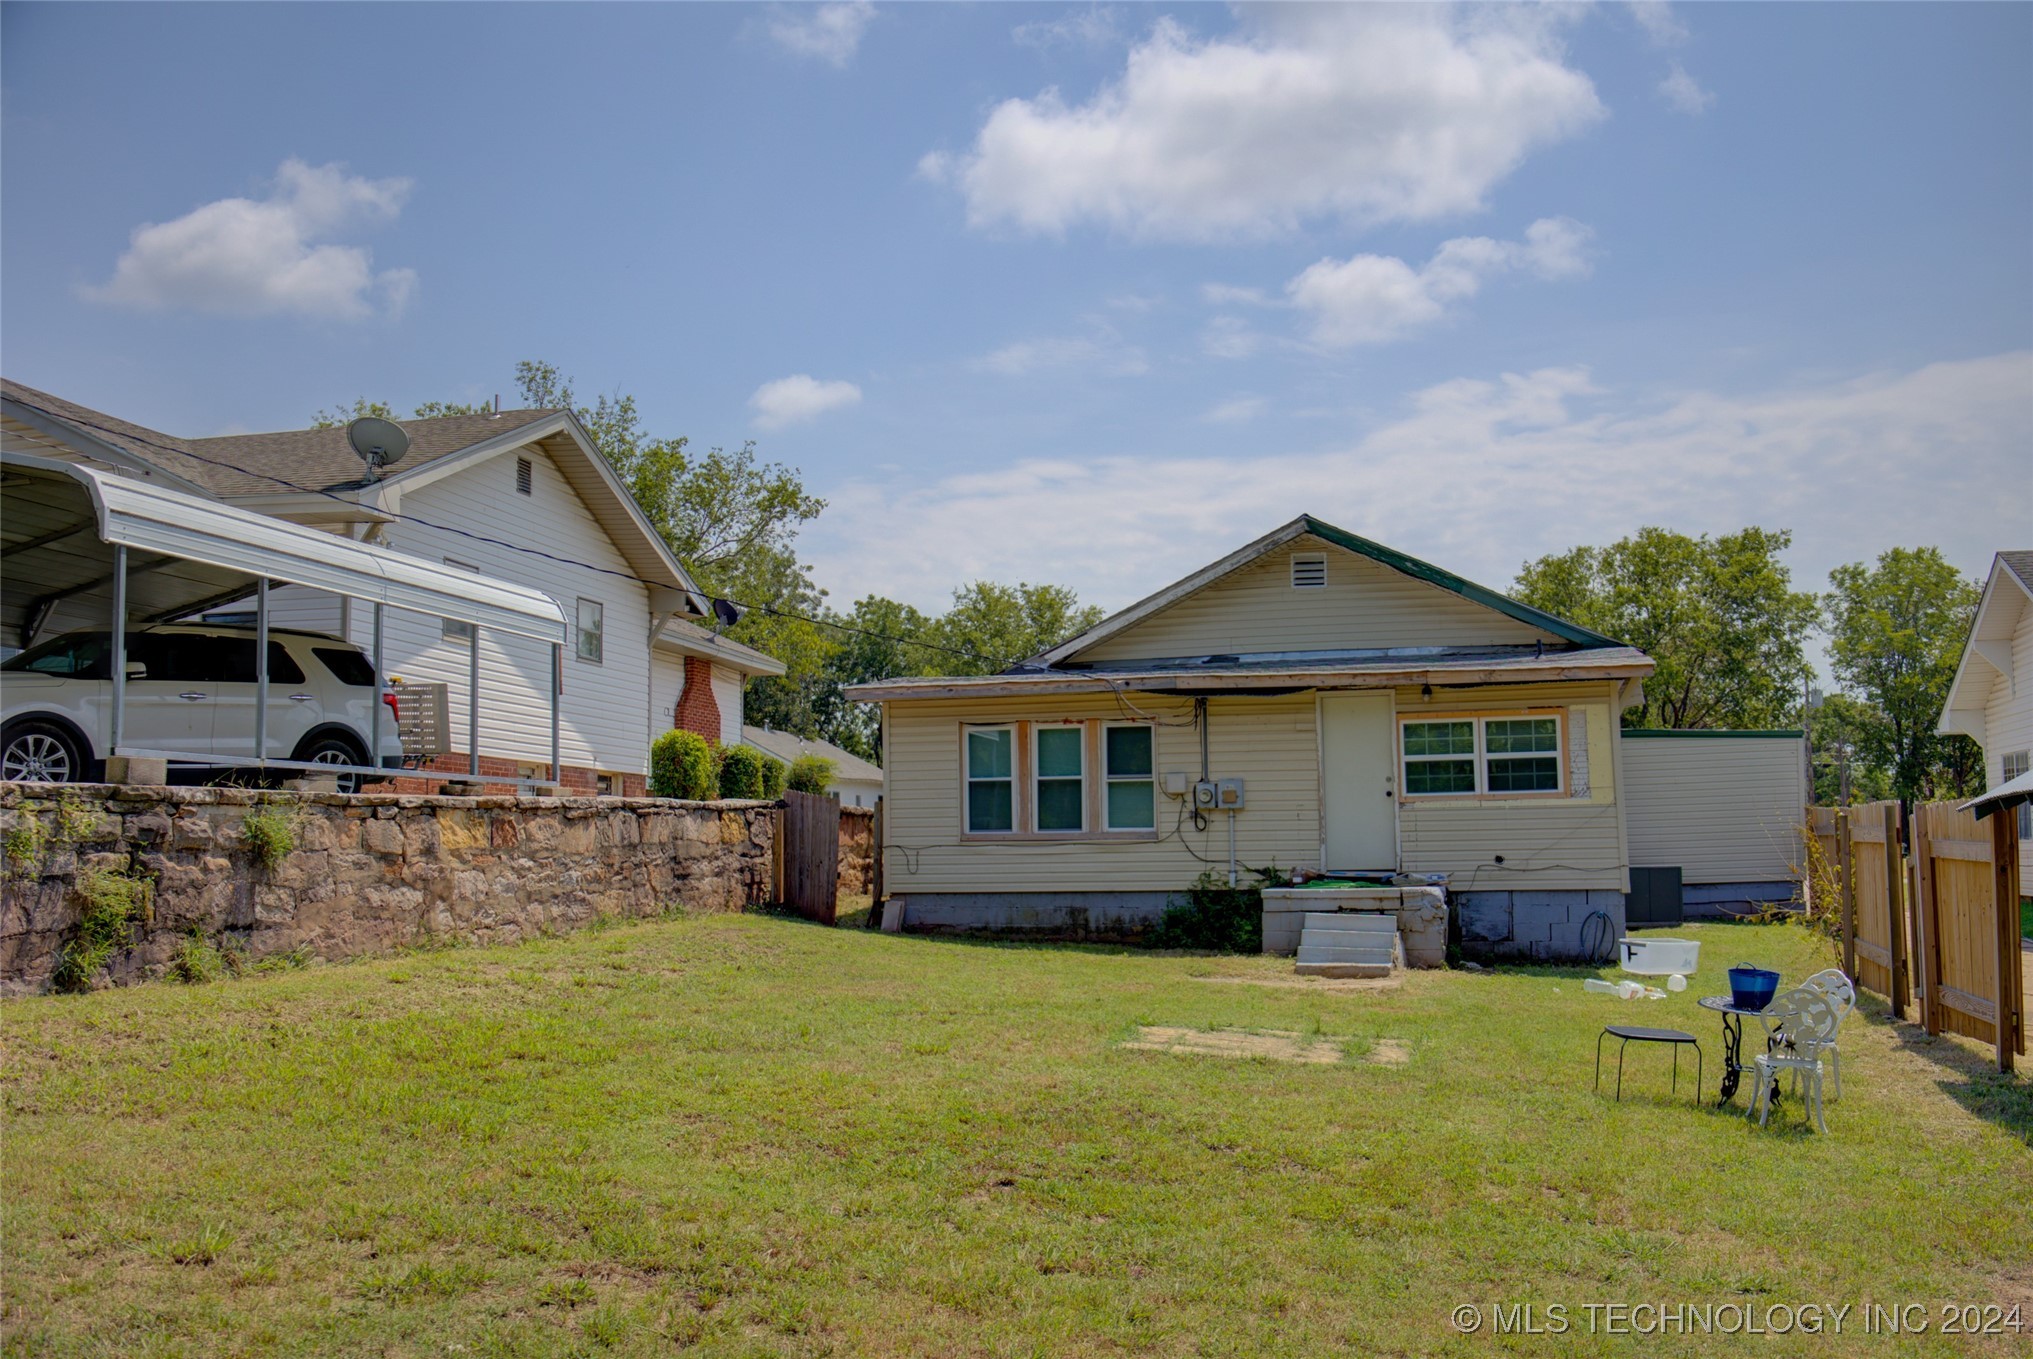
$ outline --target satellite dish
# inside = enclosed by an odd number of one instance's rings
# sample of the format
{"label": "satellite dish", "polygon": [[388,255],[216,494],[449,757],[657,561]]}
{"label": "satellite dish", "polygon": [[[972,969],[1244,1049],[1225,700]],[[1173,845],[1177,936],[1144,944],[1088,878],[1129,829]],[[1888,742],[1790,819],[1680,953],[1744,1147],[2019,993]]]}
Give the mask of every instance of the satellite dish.
{"label": "satellite dish", "polygon": [[716,598],[712,600],[712,610],[715,618],[719,624],[730,627],[739,622],[749,610],[728,600]]}
{"label": "satellite dish", "polygon": [[375,417],[359,417],[346,426],[347,442],[368,466],[368,481],[377,481],[382,468],[399,462],[406,454],[410,446],[410,439],[406,432],[393,422]]}

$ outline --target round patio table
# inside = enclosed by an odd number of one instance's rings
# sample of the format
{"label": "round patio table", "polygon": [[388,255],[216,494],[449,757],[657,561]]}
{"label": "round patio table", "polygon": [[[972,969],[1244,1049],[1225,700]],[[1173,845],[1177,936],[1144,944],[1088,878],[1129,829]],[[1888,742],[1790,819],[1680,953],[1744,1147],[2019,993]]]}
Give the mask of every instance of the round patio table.
{"label": "round patio table", "polygon": [[[1743,1062],[1741,1054],[1743,1016],[1758,1018],[1765,1031],[1767,1050],[1771,1049],[1775,1032],[1791,1012],[1768,1008],[1755,1010],[1736,1006],[1731,995],[1702,996],[1696,1003],[1702,1008],[1721,1014],[1724,1038],[1723,1071],[1719,1103],[1726,1104],[1733,1098],[1740,1085],[1741,1075],[1755,1071],[1754,1064]],[[1772,1098],[1779,1098],[1776,1079]]]}

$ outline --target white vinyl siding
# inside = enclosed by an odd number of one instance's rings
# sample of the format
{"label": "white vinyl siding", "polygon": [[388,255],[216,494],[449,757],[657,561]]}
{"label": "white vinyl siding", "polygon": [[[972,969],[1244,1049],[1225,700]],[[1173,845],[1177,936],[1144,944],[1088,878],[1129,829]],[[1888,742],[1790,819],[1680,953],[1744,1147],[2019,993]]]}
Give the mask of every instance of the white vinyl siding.
{"label": "white vinyl siding", "polygon": [[1623,740],[1627,824],[1632,864],[1643,867],[1680,867],[1687,884],[1783,881],[1796,875],[1801,851],[1799,828],[1807,795],[1804,744],[1798,737],[1630,737]]}
{"label": "white vinyl siding", "polygon": [[[614,641],[601,665],[575,663],[568,641],[560,729],[562,758],[567,765],[634,774],[646,773],[649,704],[648,589],[607,572],[629,572],[629,565],[544,452],[528,446],[515,454],[531,460],[535,494],[517,495],[509,457],[493,458],[403,494],[399,511],[436,523],[469,528],[479,538],[403,520],[387,525],[386,545],[429,561],[454,557],[487,575],[537,588],[571,609],[581,596],[604,602],[604,630]],[[549,761],[551,650],[540,641],[490,632],[481,631],[481,753],[532,763]],[[454,749],[467,750],[468,644],[443,637],[440,618],[389,609],[385,615],[387,671],[408,681],[448,683]],[[350,638],[364,649],[371,645],[371,606],[357,603],[351,610]],[[549,557],[516,551],[486,538],[540,545]]]}
{"label": "white vinyl siding", "polygon": [[[1555,636],[1453,593],[1308,535],[1237,570],[1112,638],[1077,654],[1081,661],[1140,659],[1246,652],[1557,642]],[[1326,582],[1321,587],[1295,588],[1294,557],[1324,556]]]}
{"label": "white vinyl siding", "polygon": [[[1985,740],[1986,774],[1996,771],[1997,782],[2004,782],[2003,759],[2006,754],[2033,751],[2033,603],[2021,598],[2009,648],[2015,682],[2009,682],[1993,673],[1985,710]],[[2022,808],[2019,825],[2022,892],[2033,893],[2025,884],[2033,875],[2024,865],[2033,864],[2033,834],[2029,834],[2029,814]],[[2017,587],[2010,581],[2000,581],[2000,587],[2017,592]]]}
{"label": "white vinyl siding", "polygon": [[740,744],[742,736],[744,681],[740,672],[716,663],[711,670],[711,684],[721,722],[721,742],[728,745]]}
{"label": "white vinyl siding", "polygon": [[[343,631],[344,600],[329,592],[290,585],[271,587],[269,599],[270,627],[340,635]],[[246,600],[232,605],[232,612],[253,612],[254,601],[251,595]]]}

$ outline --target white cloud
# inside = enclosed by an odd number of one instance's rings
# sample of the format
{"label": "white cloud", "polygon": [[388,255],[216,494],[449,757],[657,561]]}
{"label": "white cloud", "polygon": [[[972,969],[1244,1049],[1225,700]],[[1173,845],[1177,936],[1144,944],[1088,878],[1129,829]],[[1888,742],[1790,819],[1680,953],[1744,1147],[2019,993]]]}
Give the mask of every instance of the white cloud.
{"label": "white cloud", "polygon": [[763,383],[750,397],[749,405],[756,412],[755,423],[760,429],[771,430],[811,420],[829,411],[858,404],[863,397],[859,385],[843,380],[821,381],[803,373]]}
{"label": "white cloud", "polygon": [[1263,397],[1241,396],[1219,403],[1204,414],[1202,420],[1211,423],[1245,423],[1255,418],[1265,410],[1267,403]]}
{"label": "white cloud", "polygon": [[974,362],[976,369],[1005,376],[1022,376],[1043,370],[1073,368],[1117,376],[1135,376],[1145,374],[1150,367],[1142,349],[1124,342],[1113,327],[1096,323],[1086,335],[1039,338],[1015,342],[1002,347]]}
{"label": "white cloud", "polygon": [[1113,6],[1092,5],[1084,8],[1071,10],[1055,19],[1029,22],[1015,26],[1011,31],[1011,38],[1020,45],[1048,51],[1058,48],[1094,48],[1108,46],[1120,41],[1122,36],[1122,13]]}
{"label": "white cloud", "polygon": [[1214,282],[1202,285],[1201,292],[1204,300],[1215,306],[1247,305],[1260,306],[1276,304],[1261,288],[1241,286]]}
{"label": "white cloud", "polygon": [[1669,73],[1658,85],[1659,93],[1671,106],[1680,112],[1691,115],[1701,114],[1715,102],[1715,95],[1701,86],[1684,68],[1679,62],[1674,61]]}
{"label": "white cloud", "polygon": [[838,598],[877,591],[927,607],[943,607],[954,584],[971,579],[1063,581],[1091,602],[1120,607],[1304,511],[1502,588],[1526,559],[1583,543],[1605,543],[1652,523],[1696,534],[1758,524],[1796,532],[1789,560],[1800,588],[1820,588],[1833,565],[1870,558],[1891,545],[1939,544],[1965,573],[1983,570],[1994,547],[2020,538],[2033,513],[2023,438],[2033,423],[2033,353],[2020,352],[1745,395],[1693,391],[1664,395],[1599,390],[1584,368],[1447,382],[1413,394],[1404,413],[1344,446],[1263,455],[1125,456],[1094,447],[929,480],[921,473],[828,488],[829,511],[801,541]]}
{"label": "white cloud", "polygon": [[1588,228],[1565,217],[1534,221],[1522,242],[1503,242],[1484,237],[1463,237],[1445,241],[1425,265],[1416,269],[1396,257],[1362,254],[1343,261],[1323,259],[1288,282],[1285,291],[1294,305],[1311,314],[1314,342],[1332,347],[1389,341],[1442,318],[1451,305],[1476,295],[1485,279],[1519,269],[1548,280],[1576,277],[1588,273],[1586,246],[1592,234]]}
{"label": "white cloud", "polygon": [[1263,347],[1266,337],[1239,317],[1222,315],[1211,319],[1202,331],[1201,346],[1206,356],[1222,359],[1246,359],[1252,357]]}
{"label": "white cloud", "polygon": [[919,163],[922,174],[958,186],[973,224],[1055,234],[1089,221],[1139,236],[1206,240],[1281,232],[1318,217],[1359,224],[1390,220],[1425,220],[1480,209],[1488,191],[1535,149],[1573,135],[1604,115],[1590,80],[1563,61],[1559,35],[1573,14],[1567,7],[1495,7],[1467,10],[1405,5],[1317,6],[1245,9],[1234,34],[1201,41],[1167,18],[1129,52],[1124,72],[1084,103],[1069,104],[1056,88],[995,106],[965,155],[930,154]]}
{"label": "white cloud", "polygon": [[798,55],[819,59],[838,67],[845,67],[855,55],[864,32],[875,16],[875,7],[870,0],[838,0],[838,2],[800,8],[794,12],[780,12],[768,21],[768,31],[771,37],[784,48]]}
{"label": "white cloud", "polygon": [[292,157],[281,165],[268,198],[229,198],[206,204],[175,220],[136,227],[109,281],[83,290],[92,301],[150,309],[183,309],[243,316],[289,314],[348,320],[400,312],[416,287],[416,271],[402,267],[375,273],[367,247],[329,243],[328,238],[347,227],[392,221],[401,211],[413,184],[407,177],[376,180],[347,175],[338,163],[314,167]]}
{"label": "white cloud", "polygon": [[1631,0],[1626,7],[1654,46],[1670,46],[1686,41],[1690,35],[1686,25],[1666,0]]}

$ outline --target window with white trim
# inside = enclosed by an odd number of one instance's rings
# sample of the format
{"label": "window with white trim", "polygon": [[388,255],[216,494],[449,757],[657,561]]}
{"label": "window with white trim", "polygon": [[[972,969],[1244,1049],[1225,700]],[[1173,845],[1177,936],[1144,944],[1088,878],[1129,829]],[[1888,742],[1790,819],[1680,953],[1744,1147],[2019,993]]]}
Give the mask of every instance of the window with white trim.
{"label": "window with white trim", "polygon": [[993,728],[972,727],[965,729],[966,827],[969,834],[1004,833],[1015,831],[1015,728],[1009,726]]}
{"label": "window with white trim", "polygon": [[[2033,767],[2033,752],[2022,751],[2003,755],[2001,759],[2001,784],[2025,774]],[[2022,840],[2033,839],[2033,804],[2021,804],[2017,809],[2017,835]]]}
{"label": "window with white trim", "polygon": [[1155,830],[1154,728],[1149,724],[1108,724],[1103,727],[1104,827],[1108,831]]}
{"label": "window with white trim", "polygon": [[1519,714],[1412,720],[1401,723],[1403,790],[1407,798],[1556,794],[1564,790],[1562,720],[1557,714]]}
{"label": "window with white trim", "polygon": [[604,603],[580,597],[577,601],[576,630],[576,653],[579,659],[597,664],[602,663],[604,656]]}
{"label": "window with white trim", "polygon": [[1062,725],[1035,725],[1032,731],[1034,774],[1034,829],[1040,833],[1077,833],[1086,829],[1085,723]]}

